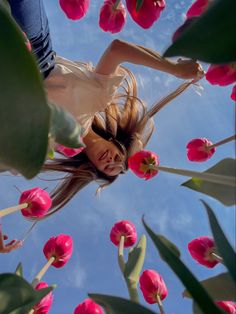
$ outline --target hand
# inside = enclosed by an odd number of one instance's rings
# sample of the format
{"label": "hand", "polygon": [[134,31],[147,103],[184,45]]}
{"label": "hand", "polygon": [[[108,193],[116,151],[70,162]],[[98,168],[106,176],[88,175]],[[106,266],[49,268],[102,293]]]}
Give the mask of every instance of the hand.
{"label": "hand", "polygon": [[10,252],[19,248],[22,246],[22,241],[17,240],[15,239],[11,241],[5,245],[4,242],[4,240],[6,240],[9,238],[5,235],[2,235],[1,230],[0,232],[0,253],[10,253]]}
{"label": "hand", "polygon": [[176,66],[175,76],[184,79],[200,79],[204,77],[205,75],[205,73],[201,65],[197,62],[193,60],[186,60],[178,59],[178,60],[175,66]]}

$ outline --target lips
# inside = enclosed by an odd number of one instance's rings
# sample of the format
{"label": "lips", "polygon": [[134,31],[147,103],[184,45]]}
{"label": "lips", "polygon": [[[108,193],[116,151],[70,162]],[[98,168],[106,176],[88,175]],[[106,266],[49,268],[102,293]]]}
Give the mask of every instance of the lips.
{"label": "lips", "polygon": [[102,160],[106,158],[108,154],[108,150],[107,150],[103,153],[102,154],[99,158],[98,160],[100,160],[98,161]]}

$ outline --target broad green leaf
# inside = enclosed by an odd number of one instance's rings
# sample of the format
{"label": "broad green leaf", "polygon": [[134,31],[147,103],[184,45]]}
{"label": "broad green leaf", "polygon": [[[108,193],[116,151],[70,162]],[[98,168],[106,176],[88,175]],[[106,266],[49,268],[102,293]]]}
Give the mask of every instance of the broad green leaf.
{"label": "broad green leaf", "polygon": [[167,246],[160,236],[154,233],[148,226],[143,219],[143,223],[146,230],[153,241],[160,254],[165,261],[171,268],[179,278],[184,285],[192,296],[192,297],[198,305],[201,310],[206,314],[213,313],[218,314],[223,312],[216,306],[211,298],[204,288],[176,254]]}
{"label": "broad green leaf", "polygon": [[17,266],[16,271],[15,269],[15,274],[21,277],[23,277],[23,269],[21,261]]}
{"label": "broad green leaf", "polygon": [[39,172],[44,162],[47,151],[50,116],[50,110],[47,104],[41,77],[36,65],[33,55],[28,52],[21,32],[3,5],[0,5],[0,67],[1,71],[0,80],[1,91],[0,114],[0,163],[4,164],[7,168],[12,168],[17,170],[27,178],[32,178]]}
{"label": "broad green leaf", "polygon": [[88,294],[90,298],[94,300],[97,303],[104,307],[106,314],[157,314],[143,306],[136,303],[119,297],[97,294]]}
{"label": "broad green leaf", "polygon": [[124,275],[125,278],[134,282],[138,283],[140,274],[141,273],[145,257],[146,251],[146,239],[145,235],[142,235],[139,242],[138,243],[135,247],[131,249],[128,256],[128,260],[125,266]]}
{"label": "broad green leaf", "polygon": [[141,8],[143,4],[143,1],[145,0],[136,0],[136,12],[138,12]]}
{"label": "broad green leaf", "polygon": [[224,263],[235,283],[236,283],[236,254],[223,232],[212,209],[210,207],[205,201],[201,200],[205,207],[208,215],[210,225],[215,242],[218,251],[220,256],[223,258]]}
{"label": "broad green leaf", "polygon": [[[236,287],[234,282],[228,273],[223,273],[216,276],[201,281],[201,285],[204,287],[211,297],[215,300],[219,300],[236,301]],[[191,296],[187,290],[185,290],[183,294],[184,298],[185,297],[191,298]]]}
{"label": "broad green leaf", "polygon": [[[179,251],[178,247],[165,237],[161,235],[158,235],[160,240],[161,240],[164,245],[165,243],[165,246],[169,248],[170,251],[178,257],[182,256],[181,255],[180,251]],[[160,253],[160,257],[161,256],[163,260],[165,260],[165,256],[162,256]]]}
{"label": "broad green leaf", "polygon": [[62,108],[53,104],[49,104],[49,105],[51,109],[51,130],[50,128],[51,135],[55,140],[58,143],[66,146],[67,147],[72,147],[76,148],[83,147],[85,146],[81,140],[81,137],[83,130],[80,125],[72,115],[68,112]]}
{"label": "broad green leaf", "polygon": [[204,314],[199,308],[195,302],[193,302],[193,314]]}
{"label": "broad green leaf", "polygon": [[192,58],[215,64],[220,63],[226,63],[236,61],[236,38],[235,34],[236,24],[235,14],[236,10],[236,0],[214,0],[212,4],[204,14],[203,14],[181,34],[179,38],[165,51],[164,55],[165,57],[178,56],[183,56]]}
{"label": "broad green leaf", "polygon": [[[225,205],[228,206],[234,205],[236,200],[235,187],[231,186],[227,186],[223,184],[218,184],[210,182],[200,179],[196,178],[192,178],[192,179],[185,182],[181,185],[189,188],[194,190],[208,195],[218,200]],[[227,158],[222,160],[212,167],[205,171],[205,173],[210,173],[234,177],[236,172],[235,159]]]}
{"label": "broad green leaf", "polygon": [[52,287],[50,287],[38,290],[34,290],[32,286],[28,282],[18,275],[9,273],[5,273],[0,275],[0,313],[22,314],[26,314],[29,310],[52,290]]}

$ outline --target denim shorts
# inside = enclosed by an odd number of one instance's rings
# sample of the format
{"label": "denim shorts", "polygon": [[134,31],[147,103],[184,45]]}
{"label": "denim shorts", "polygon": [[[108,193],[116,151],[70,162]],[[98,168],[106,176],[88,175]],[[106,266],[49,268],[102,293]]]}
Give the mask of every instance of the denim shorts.
{"label": "denim shorts", "polygon": [[38,66],[43,78],[46,78],[54,67],[55,65],[55,53],[52,48],[52,44],[50,34],[49,25],[44,6],[43,0],[8,0],[11,8],[11,12],[13,17],[21,29],[25,33],[29,40],[31,44],[32,50],[37,60]]}

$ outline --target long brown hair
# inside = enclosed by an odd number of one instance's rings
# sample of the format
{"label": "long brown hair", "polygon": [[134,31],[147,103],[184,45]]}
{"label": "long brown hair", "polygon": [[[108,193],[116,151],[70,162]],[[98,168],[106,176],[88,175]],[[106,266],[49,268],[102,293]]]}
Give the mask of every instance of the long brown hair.
{"label": "long brown hair", "polygon": [[[92,124],[92,130],[102,137],[107,140],[111,139],[125,147],[127,158],[135,152],[144,148],[153,133],[154,127],[153,116],[166,104],[185,90],[193,81],[187,82],[183,84],[172,93],[157,103],[148,111],[145,103],[138,98],[137,91],[137,83],[133,73],[124,67],[120,67],[126,78],[124,79],[121,87],[111,103],[106,107],[105,111],[95,115]],[[43,171],[56,171],[66,173],[64,177],[51,193],[53,204],[51,209],[44,218],[50,216],[61,208],[78,192],[91,182],[96,181],[99,186],[98,190],[110,184],[116,180],[119,175],[110,177],[99,171],[96,168],[89,160],[85,153],[82,152],[76,156],[71,158],[57,158],[46,163],[43,168]]]}

